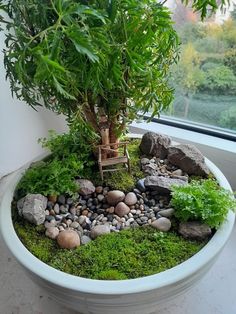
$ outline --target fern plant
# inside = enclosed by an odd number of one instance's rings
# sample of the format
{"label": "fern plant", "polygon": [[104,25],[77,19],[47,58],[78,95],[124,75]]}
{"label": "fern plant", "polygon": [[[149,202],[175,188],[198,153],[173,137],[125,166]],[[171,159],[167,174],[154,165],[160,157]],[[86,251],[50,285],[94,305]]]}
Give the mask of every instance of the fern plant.
{"label": "fern plant", "polygon": [[201,180],[200,181],[192,180],[190,184],[183,186],[172,186],[172,190],[171,194],[172,196],[171,203],[175,210],[175,216],[181,221],[195,220],[199,220],[205,223],[211,227],[218,228],[222,222],[226,219],[227,214],[229,210],[236,210],[236,201],[233,195],[229,191],[222,188],[217,184],[217,182],[211,179]]}

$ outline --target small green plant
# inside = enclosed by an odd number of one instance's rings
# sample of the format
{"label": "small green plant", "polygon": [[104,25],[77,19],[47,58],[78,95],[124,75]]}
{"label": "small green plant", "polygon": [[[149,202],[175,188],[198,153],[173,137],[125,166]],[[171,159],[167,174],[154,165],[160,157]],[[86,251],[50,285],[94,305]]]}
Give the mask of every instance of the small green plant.
{"label": "small green plant", "polygon": [[45,195],[58,195],[64,193],[71,195],[75,193],[78,188],[76,185],[74,178],[78,175],[79,171],[83,171],[83,163],[78,159],[76,154],[72,154],[66,158],[62,160],[55,158],[39,165],[28,169],[22,179],[19,183],[17,187],[20,195],[25,195],[28,193],[39,193]]}
{"label": "small green plant", "polygon": [[225,219],[229,210],[232,209],[236,209],[236,201],[233,196],[230,192],[218,186],[217,182],[211,179],[197,181],[193,180],[191,183],[185,186],[173,186],[171,194],[172,196],[171,203],[175,210],[175,216],[182,221],[195,220],[200,220],[208,225],[213,228],[218,228]]}

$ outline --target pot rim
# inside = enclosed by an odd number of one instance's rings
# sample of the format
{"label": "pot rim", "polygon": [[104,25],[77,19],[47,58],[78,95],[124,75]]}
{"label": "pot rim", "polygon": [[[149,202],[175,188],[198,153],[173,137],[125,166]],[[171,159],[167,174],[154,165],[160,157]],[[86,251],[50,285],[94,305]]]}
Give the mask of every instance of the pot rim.
{"label": "pot rim", "polygon": [[[138,293],[162,288],[173,285],[177,282],[182,282],[185,278],[193,276],[202,268],[216,258],[225,245],[230,235],[233,228],[235,218],[235,214],[230,210],[225,221],[220,227],[208,243],[197,253],[187,260],[180,264],[163,272],[148,276],[134,279],[120,280],[99,280],[84,278],[65,273],[50,266],[41,261],[27,250],[18,237],[14,229],[11,216],[11,203],[15,188],[24,171],[28,167],[24,167],[12,173],[7,179],[4,187],[3,196],[0,205],[0,230],[3,238],[7,246],[13,255],[28,271],[37,275],[46,281],[58,286],[75,291],[89,294],[112,295],[118,295]],[[205,158],[206,164],[218,181],[221,186],[228,190],[232,190],[227,180],[221,171],[209,160]]]}

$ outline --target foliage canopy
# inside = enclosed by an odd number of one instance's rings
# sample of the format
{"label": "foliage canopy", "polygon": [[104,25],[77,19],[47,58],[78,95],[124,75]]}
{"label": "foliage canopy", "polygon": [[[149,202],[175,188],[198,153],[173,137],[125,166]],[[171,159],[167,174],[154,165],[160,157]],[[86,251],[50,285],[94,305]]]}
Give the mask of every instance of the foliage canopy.
{"label": "foliage canopy", "polygon": [[[178,37],[172,25],[171,14],[164,1],[148,0],[94,0],[90,1],[60,0],[51,1],[45,0],[0,0],[0,8],[6,11],[10,19],[7,23],[6,45],[4,61],[12,91],[17,97],[24,100],[33,107],[42,103],[51,110],[64,113],[69,117],[78,114],[93,127],[96,132],[100,133],[99,116],[106,115],[111,125],[111,133],[121,134],[124,130],[127,123],[135,118],[138,112],[146,112],[152,109],[154,116],[170,104],[173,95],[172,90],[168,85],[167,79],[170,65],[176,60],[178,44]],[[193,9],[201,12],[201,18],[206,17],[208,8],[214,12],[217,8],[216,0],[192,0]],[[183,4],[188,4],[188,0],[182,0]]]}

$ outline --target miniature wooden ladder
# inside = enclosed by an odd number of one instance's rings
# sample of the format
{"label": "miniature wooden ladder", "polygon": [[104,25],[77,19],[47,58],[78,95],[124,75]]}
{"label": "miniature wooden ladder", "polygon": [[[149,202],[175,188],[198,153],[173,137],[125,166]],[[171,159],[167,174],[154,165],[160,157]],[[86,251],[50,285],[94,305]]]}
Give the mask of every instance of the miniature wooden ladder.
{"label": "miniature wooden ladder", "polygon": [[[128,152],[127,147],[128,142],[122,142],[120,143],[110,143],[106,145],[98,145],[98,149],[99,153],[98,158],[99,171],[100,171],[101,178],[103,181],[103,176],[104,172],[113,171],[117,171],[125,169],[127,169],[130,174],[130,160]],[[111,151],[111,153],[121,153],[117,150],[122,146],[124,147],[123,154],[120,156],[103,158],[103,155],[104,156],[108,155]],[[124,164],[125,167],[119,169],[117,168],[105,168],[104,170],[104,167],[117,165],[120,164]],[[111,149],[110,146],[113,147],[117,147],[117,149]]]}

